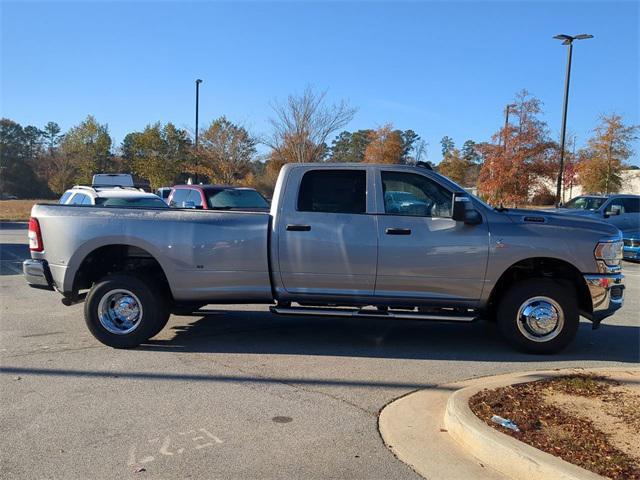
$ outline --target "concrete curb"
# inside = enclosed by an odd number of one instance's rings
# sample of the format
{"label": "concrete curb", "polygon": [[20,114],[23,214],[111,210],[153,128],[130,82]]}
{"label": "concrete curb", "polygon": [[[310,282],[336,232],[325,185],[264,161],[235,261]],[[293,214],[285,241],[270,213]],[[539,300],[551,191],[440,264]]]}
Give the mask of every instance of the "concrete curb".
{"label": "concrete curb", "polygon": [[469,399],[476,393],[485,389],[491,389],[574,373],[599,372],[605,373],[614,378],[617,372],[632,372],[640,375],[640,369],[632,368],[624,368],[604,369],[568,369],[545,372],[525,373],[480,379],[457,391],[449,397],[445,413],[444,423],[450,435],[472,455],[480,461],[510,478],[526,480],[534,479],[565,480],[602,480],[604,477],[581,468],[515,439],[488,426],[473,413],[469,407]]}

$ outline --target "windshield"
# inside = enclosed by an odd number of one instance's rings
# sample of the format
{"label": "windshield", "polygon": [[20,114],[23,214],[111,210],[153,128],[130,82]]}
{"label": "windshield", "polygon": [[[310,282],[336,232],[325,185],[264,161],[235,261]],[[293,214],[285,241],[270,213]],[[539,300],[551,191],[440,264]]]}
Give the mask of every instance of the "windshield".
{"label": "windshield", "polygon": [[168,208],[167,204],[157,197],[124,197],[108,198],[100,197],[95,199],[95,204],[101,206],[113,206],[136,207],[153,207]]}
{"label": "windshield", "polygon": [[257,191],[249,189],[229,189],[207,194],[207,201],[211,209],[222,208],[260,208],[269,209],[269,204]]}
{"label": "windshield", "polygon": [[573,199],[568,202],[564,205],[564,208],[573,209],[577,209],[594,211],[599,209],[607,199],[603,197],[584,197],[580,196]]}

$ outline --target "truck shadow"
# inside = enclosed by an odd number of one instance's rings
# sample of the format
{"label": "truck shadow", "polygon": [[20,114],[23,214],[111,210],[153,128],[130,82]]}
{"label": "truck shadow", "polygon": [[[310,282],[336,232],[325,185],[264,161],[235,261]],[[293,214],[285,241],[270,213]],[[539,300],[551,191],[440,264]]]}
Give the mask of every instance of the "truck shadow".
{"label": "truck shadow", "polygon": [[314,317],[300,318],[279,316],[263,311],[236,311],[214,312],[190,322],[187,317],[178,317],[187,321],[183,326],[172,323],[168,330],[138,348],[147,350],[210,353],[237,353],[289,355],[311,355],[411,359],[432,359],[470,361],[531,362],[585,360],[596,361],[611,361],[637,363],[640,358],[640,328],[634,326],[604,325],[598,330],[592,331],[590,323],[582,322],[576,338],[572,344],[561,353],[550,356],[531,355],[517,352],[504,342],[495,326],[486,322],[478,322],[471,324],[452,324],[386,319],[349,319],[333,317]]}

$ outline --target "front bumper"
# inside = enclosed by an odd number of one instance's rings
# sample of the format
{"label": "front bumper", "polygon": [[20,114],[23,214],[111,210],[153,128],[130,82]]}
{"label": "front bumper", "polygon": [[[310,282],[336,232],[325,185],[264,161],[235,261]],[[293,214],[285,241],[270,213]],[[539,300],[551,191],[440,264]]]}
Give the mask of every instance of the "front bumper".
{"label": "front bumper", "polygon": [[584,275],[591,297],[593,309],[592,317],[591,319],[594,323],[594,328],[605,318],[610,316],[622,307],[624,299],[624,276],[620,272],[615,274],[595,274]]}
{"label": "front bumper", "polygon": [[48,290],[54,290],[54,285],[50,269],[46,261],[47,260],[26,259],[23,263],[23,273],[27,282],[31,287]]}

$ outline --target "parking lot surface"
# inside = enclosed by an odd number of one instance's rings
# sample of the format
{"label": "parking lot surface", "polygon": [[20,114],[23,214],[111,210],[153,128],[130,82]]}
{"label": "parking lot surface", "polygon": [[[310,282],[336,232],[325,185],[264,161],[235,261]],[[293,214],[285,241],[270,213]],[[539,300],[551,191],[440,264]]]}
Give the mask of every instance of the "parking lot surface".
{"label": "parking lot surface", "polygon": [[420,478],[385,447],[377,431],[377,414],[384,405],[407,392],[473,377],[526,370],[637,364],[639,357],[640,265],[624,263],[627,287],[625,307],[596,331],[584,320],[573,344],[559,355],[539,357],[515,352],[501,340],[494,326],[480,322],[468,325],[443,324],[375,319],[298,318],[273,316],[266,306],[215,306],[216,312],[206,316],[173,316],[162,334],[135,350],[115,350],[101,345],[87,332],[82,315],[83,304],[64,308],[58,294],[28,288],[21,275],[21,260],[28,256],[25,225],[4,223],[0,232],[0,289],[1,293],[0,354],[2,370],[0,377],[0,477],[5,478],[365,478]]}

